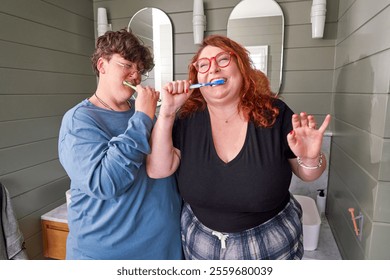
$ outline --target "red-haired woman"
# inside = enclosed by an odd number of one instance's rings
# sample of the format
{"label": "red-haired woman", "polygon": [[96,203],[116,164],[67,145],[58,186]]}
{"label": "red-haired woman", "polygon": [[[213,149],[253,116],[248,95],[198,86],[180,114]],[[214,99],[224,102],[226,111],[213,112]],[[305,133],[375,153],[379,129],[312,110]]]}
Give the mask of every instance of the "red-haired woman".
{"label": "red-haired woman", "polygon": [[[176,172],[180,192],[184,201],[181,220],[183,250],[187,259],[301,259],[303,255],[301,207],[289,192],[290,181],[293,173],[303,180],[310,181],[318,178],[326,168],[326,158],[321,152],[323,134],[330,121],[329,114],[317,130],[314,117],[305,113],[294,114],[291,109],[271,92],[268,78],[260,71],[255,69],[245,48],[225,36],[214,35],[206,38],[189,65],[189,80],[169,82],[164,88],[159,116],[151,137],[152,152],[147,158],[147,173],[153,178],[163,178]],[[205,86],[192,90],[189,83],[212,83],[223,80],[214,86]]]}

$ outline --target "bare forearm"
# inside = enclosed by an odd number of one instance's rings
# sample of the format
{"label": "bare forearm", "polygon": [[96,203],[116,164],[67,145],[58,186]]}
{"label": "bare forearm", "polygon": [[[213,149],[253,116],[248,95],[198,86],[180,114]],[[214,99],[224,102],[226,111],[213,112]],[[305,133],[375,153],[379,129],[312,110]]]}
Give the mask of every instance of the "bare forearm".
{"label": "bare forearm", "polygon": [[146,166],[148,175],[152,178],[163,178],[168,176],[174,173],[179,163],[179,152],[173,147],[172,136],[172,129],[174,121],[175,115],[174,113],[172,114],[160,114],[156,123],[153,129],[150,141],[151,147],[151,153],[147,157],[147,164]]}

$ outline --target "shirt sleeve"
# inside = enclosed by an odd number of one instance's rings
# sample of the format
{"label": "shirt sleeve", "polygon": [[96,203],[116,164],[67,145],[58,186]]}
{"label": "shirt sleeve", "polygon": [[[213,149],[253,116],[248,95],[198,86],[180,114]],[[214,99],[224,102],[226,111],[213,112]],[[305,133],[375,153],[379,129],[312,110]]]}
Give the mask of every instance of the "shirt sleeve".
{"label": "shirt sleeve", "polygon": [[122,134],[112,137],[107,130],[96,124],[97,121],[91,115],[82,110],[76,110],[69,114],[65,114],[60,132],[59,147],[59,155],[60,161],[69,175],[73,185],[77,186],[82,191],[94,198],[103,199],[109,199],[117,197],[129,189],[132,185],[145,159],[145,155],[150,153],[149,139],[153,122],[147,115],[141,112],[137,112],[129,119],[126,130]]}
{"label": "shirt sleeve", "polygon": [[283,142],[284,150],[284,154],[285,154],[287,158],[296,158],[296,156],[291,150],[288,144],[287,137],[287,136],[292,130],[293,129],[292,124],[292,116],[294,113],[288,106],[287,104],[280,100],[278,100],[279,113],[279,117],[282,123],[281,124],[281,130]]}
{"label": "shirt sleeve", "polygon": [[176,118],[173,127],[172,132],[172,136],[173,146],[178,149],[181,150],[180,147],[180,142],[181,128],[180,130],[182,120]]}

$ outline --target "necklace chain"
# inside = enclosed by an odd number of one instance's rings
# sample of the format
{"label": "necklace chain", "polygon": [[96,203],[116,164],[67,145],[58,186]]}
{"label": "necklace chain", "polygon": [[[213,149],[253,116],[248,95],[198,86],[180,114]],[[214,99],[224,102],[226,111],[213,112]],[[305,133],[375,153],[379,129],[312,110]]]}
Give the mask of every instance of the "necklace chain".
{"label": "necklace chain", "polygon": [[[116,111],[113,108],[106,103],[100,98],[98,97],[96,93],[94,93],[95,96],[100,103],[107,108],[113,111]],[[127,103],[130,109],[131,109],[131,104],[129,100],[127,100]]]}
{"label": "necklace chain", "polygon": [[215,113],[212,112],[215,117],[220,120],[222,120],[226,123],[229,123],[230,119],[237,114],[238,114],[238,110],[235,110],[229,117],[225,119],[221,118],[218,118]]}

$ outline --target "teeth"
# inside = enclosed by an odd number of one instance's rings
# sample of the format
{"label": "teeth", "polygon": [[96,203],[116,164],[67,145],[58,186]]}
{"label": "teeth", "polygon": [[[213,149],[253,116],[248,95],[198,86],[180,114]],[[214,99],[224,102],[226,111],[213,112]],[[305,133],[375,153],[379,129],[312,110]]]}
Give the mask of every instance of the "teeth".
{"label": "teeth", "polygon": [[217,79],[213,79],[209,82],[211,82],[219,80],[224,80],[226,82],[227,79],[225,78],[215,78]]}

